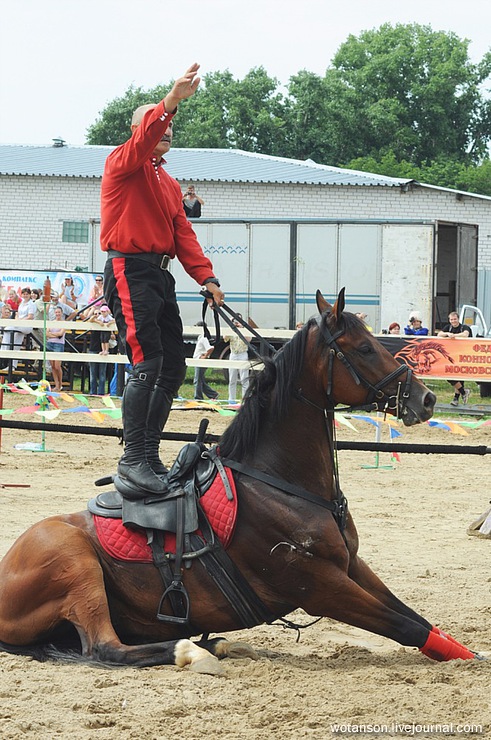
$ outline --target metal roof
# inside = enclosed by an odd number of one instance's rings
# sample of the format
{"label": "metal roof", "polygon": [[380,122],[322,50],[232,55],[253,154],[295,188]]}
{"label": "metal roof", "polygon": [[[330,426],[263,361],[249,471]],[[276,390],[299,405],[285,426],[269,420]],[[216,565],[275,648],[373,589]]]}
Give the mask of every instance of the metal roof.
{"label": "metal roof", "polygon": [[[230,182],[307,184],[396,187],[412,182],[411,180],[387,177],[380,175],[321,165],[309,160],[305,161],[276,157],[237,150],[213,149],[185,149],[173,148],[167,156],[167,172],[179,180]],[[105,159],[114,147],[104,146],[54,146],[0,145],[0,175],[102,178]]]}

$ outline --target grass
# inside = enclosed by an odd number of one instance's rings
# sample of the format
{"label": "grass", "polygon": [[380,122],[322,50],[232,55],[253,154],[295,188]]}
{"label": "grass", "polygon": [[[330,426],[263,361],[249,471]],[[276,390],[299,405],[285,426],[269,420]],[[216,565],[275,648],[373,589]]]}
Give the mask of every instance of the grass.
{"label": "grass", "polygon": [[[437,396],[437,404],[442,404],[449,405],[454,396],[454,389],[447,380],[433,380],[429,379],[424,381],[426,386]],[[481,398],[480,391],[480,387],[476,382],[466,380],[465,385],[471,392],[469,403],[470,406],[476,405],[489,407],[489,415],[491,415],[491,397],[487,397]],[[460,409],[464,408],[462,404],[458,404]]]}

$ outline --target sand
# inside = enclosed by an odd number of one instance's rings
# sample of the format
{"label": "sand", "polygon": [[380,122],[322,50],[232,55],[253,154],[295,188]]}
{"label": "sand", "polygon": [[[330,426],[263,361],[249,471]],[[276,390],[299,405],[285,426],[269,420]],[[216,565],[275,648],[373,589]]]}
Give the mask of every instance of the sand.
{"label": "sand", "polygon": [[[481,726],[485,735],[491,735],[491,661],[433,662],[414,649],[327,619],[302,632],[298,643],[295,633],[278,626],[259,627],[231,635],[253,645],[260,659],[224,660],[225,677],[219,678],[170,667],[107,670],[83,665],[40,664],[23,657],[0,653],[0,738],[9,739],[50,740],[54,738],[93,739],[226,738],[298,740],[304,738],[320,740],[334,736],[334,724],[357,733],[386,725],[389,736],[408,734],[414,724],[419,737],[432,737],[436,726],[464,737],[462,727]],[[489,504],[489,457],[404,454],[394,469],[365,469],[376,462],[374,453],[342,452],[340,456],[341,481],[360,535],[360,553],[400,598],[472,649],[491,655],[491,541],[467,536],[466,528]],[[2,430],[1,484],[29,484],[29,488],[0,488],[0,556],[30,524],[52,514],[82,510],[94,492],[93,479],[113,470],[120,453],[116,438],[47,433],[45,454],[12,449],[16,443],[41,441],[41,432]],[[424,425],[403,431],[402,442],[491,445],[491,426],[471,430],[466,438]],[[169,431],[195,431],[203,414],[199,411],[172,411]],[[374,441],[374,428],[357,420],[357,434],[342,426],[338,438]],[[228,419],[211,414],[210,432],[220,433]],[[68,423],[93,424],[86,415],[76,414]],[[169,463],[180,444],[167,445],[164,456]],[[303,624],[310,619],[299,610],[292,616]],[[380,456],[381,465],[391,464],[388,453]],[[21,402],[10,395],[5,405]],[[121,425],[115,421],[105,421],[104,425]]]}

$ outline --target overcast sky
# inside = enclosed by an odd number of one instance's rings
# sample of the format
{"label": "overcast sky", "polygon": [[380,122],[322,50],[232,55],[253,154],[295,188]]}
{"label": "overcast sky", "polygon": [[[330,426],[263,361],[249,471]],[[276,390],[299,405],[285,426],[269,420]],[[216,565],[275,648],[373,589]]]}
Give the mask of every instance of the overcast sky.
{"label": "overcast sky", "polygon": [[166,0],[0,0],[0,144],[52,145],[52,138],[62,137],[69,145],[84,145],[86,131],[109,101],[124,94],[130,84],[148,88],[180,76],[193,61],[201,63],[201,73],[229,69],[235,77],[242,78],[252,67],[261,66],[283,83],[302,68],[323,75],[338,47],[349,37],[387,22],[430,24],[434,30],[452,31],[470,41],[470,55],[473,61],[481,60],[490,47],[491,5],[487,0],[412,0],[408,2],[393,0],[186,0],[177,3]]}

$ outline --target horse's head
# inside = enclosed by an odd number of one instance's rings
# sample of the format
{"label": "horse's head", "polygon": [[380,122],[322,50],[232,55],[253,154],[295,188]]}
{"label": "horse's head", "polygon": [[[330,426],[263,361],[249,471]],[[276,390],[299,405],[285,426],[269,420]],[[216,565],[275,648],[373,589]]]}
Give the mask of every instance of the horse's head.
{"label": "horse's head", "polygon": [[344,287],[332,307],[318,290],[316,295],[317,305],[320,315],[317,321],[319,354],[320,360],[325,366],[322,376],[323,390],[334,406],[340,402],[354,408],[370,408],[388,412],[403,420],[404,424],[408,426],[427,420],[432,416],[436,398],[413,373],[410,367],[397,361],[367,329],[361,320],[353,314],[345,311]]}

